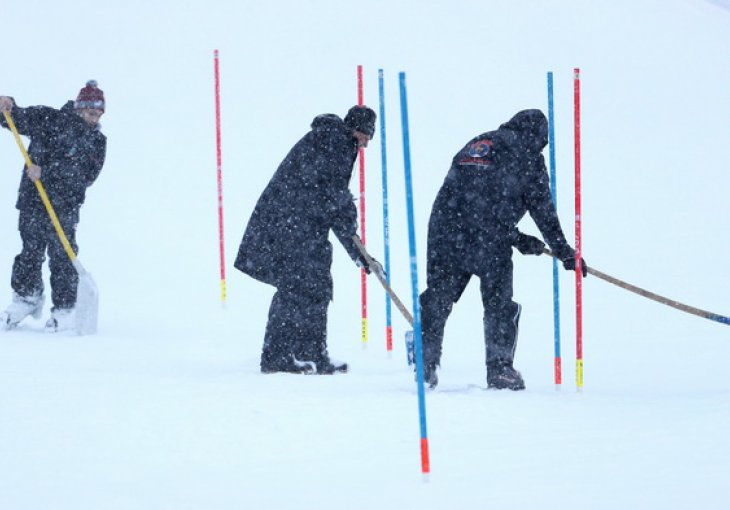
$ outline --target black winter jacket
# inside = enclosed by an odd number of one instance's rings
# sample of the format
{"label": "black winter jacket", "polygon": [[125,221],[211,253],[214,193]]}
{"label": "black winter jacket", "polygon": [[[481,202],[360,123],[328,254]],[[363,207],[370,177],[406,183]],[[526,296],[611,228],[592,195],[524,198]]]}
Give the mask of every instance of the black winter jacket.
{"label": "black winter jacket", "polygon": [[351,238],[357,230],[357,212],[349,186],[353,165],[357,155],[357,141],[341,119],[333,114],[318,115],[311,124],[311,129],[290,151],[280,165],[258,201],[246,228],[234,266],[243,272],[259,280],[276,286],[296,287],[305,275],[312,275],[316,278],[330,279],[329,271],[332,257],[332,246],[328,239],[331,229],[354,261],[358,259],[358,251]]}
{"label": "black winter jacket", "polygon": [[430,220],[428,241],[429,259],[443,261],[459,259],[470,267],[479,267],[493,257],[511,257],[511,247],[518,233],[516,225],[528,211],[549,246],[561,260],[574,256],[574,252],[565,240],[550,193],[549,179],[541,152],[547,143],[547,120],[540,110],[526,110],[518,113],[509,121],[500,126],[498,130],[481,134],[470,141],[453,158],[452,165],[434,203]]}
{"label": "black winter jacket", "polygon": [[[14,122],[20,134],[28,136],[30,140],[28,152],[32,162],[42,168],[41,180],[54,207],[60,211],[68,211],[79,208],[84,203],[86,190],[98,177],[105,160],[106,150],[106,137],[99,129],[88,125],[79,115],[74,112],[73,101],[69,101],[59,110],[44,106],[35,106],[24,108],[13,106],[11,113]],[[45,210],[34,184],[23,171],[16,207],[21,210],[29,210],[34,209]],[[4,116],[0,116],[0,123],[7,128]]]}

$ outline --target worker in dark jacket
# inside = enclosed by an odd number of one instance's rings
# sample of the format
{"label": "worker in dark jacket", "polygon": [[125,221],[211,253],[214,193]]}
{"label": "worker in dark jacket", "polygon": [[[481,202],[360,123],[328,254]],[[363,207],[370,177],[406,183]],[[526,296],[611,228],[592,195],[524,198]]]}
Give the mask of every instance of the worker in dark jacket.
{"label": "worker in dark jacket", "polygon": [[328,355],[326,339],[327,309],[333,295],[330,268],[332,261],[332,246],[328,238],[331,230],[355,262],[369,270],[352,239],[357,230],[357,212],[349,186],[353,166],[359,149],[367,146],[374,133],[376,116],[373,110],[361,105],[350,109],[344,120],[333,114],[318,115],[312,122],[311,129],[290,151],[280,165],[258,201],[246,228],[234,266],[257,280],[275,286],[277,290],[271,303],[261,359],[261,371],[265,373],[282,372],[328,374],[347,371],[347,364],[332,361]]}
{"label": "worker in dark jacket", "polygon": [[[420,296],[424,350],[425,380],[432,389],[438,384],[437,367],[440,363],[445,324],[454,304],[460,298],[472,275],[479,276],[481,283],[488,387],[517,390],[524,389],[524,381],[513,365],[521,307],[513,299],[513,283],[512,246],[524,254],[541,255],[545,246],[540,239],[519,232],[516,226],[525,213],[529,213],[552,251],[562,261],[566,269],[576,269],[575,253],[564,237],[550,193],[548,177],[541,152],[548,141],[547,119],[540,110],[523,110],[494,131],[477,136],[456,154],[449,172],[435,200],[429,223],[427,265],[427,288]],[[587,266],[582,263],[583,276],[587,274]]]}
{"label": "worker in dark jacket", "polygon": [[[81,207],[84,202],[87,188],[95,182],[104,164],[106,151],[106,136],[100,132],[99,120],[106,108],[103,92],[92,79],[79,93],[75,101],[68,101],[60,110],[45,106],[18,107],[12,98],[0,95],[0,112],[9,112],[20,134],[30,137],[28,152],[33,165],[23,168],[16,207],[19,211],[19,227],[22,243],[21,253],[14,260],[11,279],[14,300],[0,316],[0,328],[10,329],[28,316],[40,317],[44,303],[42,265],[48,250],[53,305],[46,329],[53,332],[73,326],[72,314],[76,303],[78,275],[59,239],[34,184],[37,179],[41,180],[66,236],[74,252],[78,252],[75,236]],[[8,128],[4,115],[0,115],[0,124]]]}

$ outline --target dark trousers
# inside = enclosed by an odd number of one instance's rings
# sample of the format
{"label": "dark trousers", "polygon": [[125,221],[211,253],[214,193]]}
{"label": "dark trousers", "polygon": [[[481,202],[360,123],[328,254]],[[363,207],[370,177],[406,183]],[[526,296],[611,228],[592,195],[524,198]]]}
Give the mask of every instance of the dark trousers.
{"label": "dark trousers", "polygon": [[274,295],[270,307],[261,360],[261,367],[273,369],[291,364],[292,356],[301,361],[321,362],[328,359],[326,343],[327,311],[330,299],[328,295],[318,298],[312,295],[279,289]]}
{"label": "dark trousers", "polygon": [[[16,293],[22,296],[28,296],[42,293],[44,289],[42,274],[42,267],[47,250],[49,258],[50,280],[54,308],[73,308],[76,302],[78,279],[78,275],[65,250],[45,210],[41,211],[36,210],[26,211],[22,210],[19,215],[19,230],[22,242],[22,252],[15,257],[12,269],[11,286]],[[79,253],[75,239],[76,229],[79,219],[79,211],[76,209],[71,211],[56,211],[60,223],[69,242],[75,253]]]}
{"label": "dark trousers", "polygon": [[427,288],[420,296],[421,315],[424,353],[424,362],[439,364],[441,356],[445,325],[454,305],[459,299],[473,275],[479,276],[481,283],[480,288],[484,311],[483,320],[487,367],[497,364],[513,364],[521,306],[512,300],[513,290],[513,267],[511,258],[501,257],[492,260],[486,267],[475,272],[460,268],[458,261],[453,260],[447,263],[429,265],[428,284]]}

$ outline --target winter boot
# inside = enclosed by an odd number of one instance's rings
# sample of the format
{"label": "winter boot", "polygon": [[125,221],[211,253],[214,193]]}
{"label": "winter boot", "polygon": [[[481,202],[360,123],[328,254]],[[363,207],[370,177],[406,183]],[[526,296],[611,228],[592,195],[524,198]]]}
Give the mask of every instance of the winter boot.
{"label": "winter boot", "polygon": [[[438,377],[437,373],[438,363],[432,362],[424,362],[424,384],[426,384],[429,389],[435,389],[438,384]],[[414,372],[417,370],[414,364]],[[417,375],[416,380],[417,382]]]}
{"label": "winter boot", "polygon": [[437,364],[432,362],[424,363],[424,382],[428,387],[430,389],[434,389],[438,385]]}
{"label": "winter boot", "polygon": [[519,371],[515,370],[511,363],[503,362],[491,364],[487,367],[487,378],[488,388],[499,389],[508,389],[516,391],[525,389],[524,381]]}
{"label": "winter boot", "polygon": [[52,308],[51,318],[46,322],[45,331],[52,333],[74,329],[75,322],[74,321],[74,309],[70,308]]}
{"label": "winter boot", "polygon": [[348,364],[344,362],[332,359],[328,357],[321,360],[314,362],[316,369],[316,373],[320,375],[331,375],[337,372],[342,373],[348,373]]}
{"label": "winter boot", "polygon": [[41,315],[45,299],[42,293],[35,294],[28,296],[21,296],[14,292],[12,301],[5,311],[0,314],[0,329],[8,330],[13,328],[19,324],[22,320],[29,316],[39,320]]}
{"label": "winter boot", "polygon": [[261,362],[261,372],[265,374],[278,373],[309,374],[315,373],[316,369],[314,363],[307,361],[299,361],[292,355],[284,359],[275,363],[267,362],[268,363]]}

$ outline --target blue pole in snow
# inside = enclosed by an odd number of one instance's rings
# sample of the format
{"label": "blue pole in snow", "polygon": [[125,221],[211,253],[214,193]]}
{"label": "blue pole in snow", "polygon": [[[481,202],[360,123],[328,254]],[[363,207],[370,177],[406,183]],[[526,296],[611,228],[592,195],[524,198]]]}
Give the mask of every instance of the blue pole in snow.
{"label": "blue pole in snow", "polygon": [[[383,216],[384,254],[385,274],[387,286],[391,287],[389,218],[388,201],[388,183],[387,160],[386,133],[385,114],[384,91],[384,84],[383,69],[378,69],[379,91],[380,140],[381,150]],[[392,341],[392,305],[390,296],[386,291],[385,295],[386,305],[386,349],[388,353],[392,353],[393,344]]]}
{"label": "blue pole in snow", "polygon": [[[559,289],[558,264],[557,259],[553,258],[552,262],[553,268],[553,294],[554,316],[554,377],[556,386],[560,387],[562,380],[561,357],[560,316]],[[548,71],[547,76],[548,100],[549,154],[550,178],[551,194],[553,202],[557,208],[556,158],[555,153],[553,90],[553,73]]]}
{"label": "blue pole in snow", "polygon": [[409,250],[413,305],[413,320],[417,386],[418,394],[420,430],[421,436],[421,453],[422,471],[425,475],[430,472],[426,418],[424,376],[421,321],[420,317],[415,228],[411,168],[408,117],[406,86],[406,74],[400,71],[399,76],[404,161],[407,214],[409,234]]}

